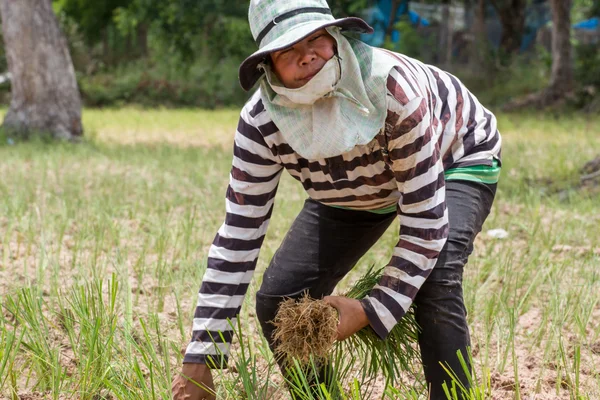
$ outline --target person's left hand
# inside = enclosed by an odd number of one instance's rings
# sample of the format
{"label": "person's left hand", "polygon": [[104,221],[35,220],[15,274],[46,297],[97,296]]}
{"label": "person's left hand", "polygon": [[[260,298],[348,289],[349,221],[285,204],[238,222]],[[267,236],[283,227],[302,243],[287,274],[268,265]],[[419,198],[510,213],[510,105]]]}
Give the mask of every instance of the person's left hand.
{"label": "person's left hand", "polygon": [[338,310],[339,320],[337,331],[337,340],[344,340],[369,324],[367,316],[362,305],[359,300],[338,296],[327,296],[322,299]]}

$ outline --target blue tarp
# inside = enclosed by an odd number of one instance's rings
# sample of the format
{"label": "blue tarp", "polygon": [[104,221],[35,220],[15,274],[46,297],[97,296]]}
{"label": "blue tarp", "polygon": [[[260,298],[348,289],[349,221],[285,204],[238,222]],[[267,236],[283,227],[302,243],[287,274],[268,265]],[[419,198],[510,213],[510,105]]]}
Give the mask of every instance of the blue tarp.
{"label": "blue tarp", "polygon": [[600,19],[599,17],[595,17],[590,19],[579,22],[573,25],[573,28],[577,29],[592,30],[598,30],[600,26]]}
{"label": "blue tarp", "polygon": [[[363,17],[374,29],[374,34],[361,34],[361,40],[373,46],[382,46],[385,40],[385,34],[389,25],[390,17],[392,10],[392,0],[378,0],[377,5],[368,9],[363,13]],[[400,5],[397,10],[394,22],[398,22],[402,16],[408,16],[410,23],[414,26],[429,26],[429,22],[425,19],[421,18],[416,12],[408,10],[408,1],[404,1]],[[400,40],[400,34],[397,30],[392,30],[391,41],[395,43]]]}
{"label": "blue tarp", "polygon": [[[386,33],[389,23],[392,10],[392,0],[377,0],[376,5],[368,9],[363,12],[363,17],[374,29],[374,33],[369,35],[365,34],[361,35],[361,40],[373,46],[382,46],[385,40]],[[544,0],[528,7],[526,12],[525,31],[522,39],[521,50],[524,51],[532,47],[535,42],[538,30],[547,25],[551,20],[550,6]],[[402,16],[407,16],[410,22],[414,26],[430,26],[429,21],[420,17],[416,12],[409,10],[409,2],[406,0],[399,5],[393,22],[398,22]],[[493,8],[489,7],[489,13],[491,17],[488,21],[488,37],[494,47],[498,47],[500,43],[501,29],[500,21],[496,12]],[[574,29],[596,30],[600,28],[600,18],[596,17],[572,25]],[[397,30],[393,30],[391,37],[392,42],[396,43],[400,41],[400,34]],[[497,24],[497,30],[492,28]],[[490,33],[497,31],[496,34]]]}

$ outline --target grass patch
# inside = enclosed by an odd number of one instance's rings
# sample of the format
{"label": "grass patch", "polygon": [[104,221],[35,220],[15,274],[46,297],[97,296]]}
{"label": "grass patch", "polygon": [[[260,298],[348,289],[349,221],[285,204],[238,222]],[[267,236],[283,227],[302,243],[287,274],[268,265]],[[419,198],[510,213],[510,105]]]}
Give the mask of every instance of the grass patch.
{"label": "grass patch", "polygon": [[[39,398],[169,398],[171,376],[181,364],[181,351],[189,339],[196,294],[206,265],[207,250],[224,218],[224,197],[231,160],[231,145],[237,121],[236,111],[152,110],[124,109],[83,111],[88,140],[80,144],[30,142],[10,144],[5,136],[0,144],[0,393],[7,398],[36,393]],[[575,190],[581,166],[600,153],[600,117],[585,115],[511,114],[498,116],[504,142],[502,175],[496,202],[465,269],[464,292],[472,334],[473,360],[482,394],[498,399],[529,398],[535,395],[551,398],[600,398],[600,247],[598,195]],[[284,174],[255,276],[242,310],[231,363],[234,368],[217,373],[220,398],[286,398],[287,390],[255,322],[253,297],[261,281],[263,271],[307,197],[299,184]],[[349,398],[417,398],[425,392],[417,364],[416,374],[402,374],[395,385],[386,385],[384,377],[364,382],[358,367],[366,361],[359,357],[338,393]],[[383,265],[389,260],[399,228],[396,222],[337,288],[343,294],[372,265]],[[504,228],[510,235],[501,241],[485,234],[491,228]]]}

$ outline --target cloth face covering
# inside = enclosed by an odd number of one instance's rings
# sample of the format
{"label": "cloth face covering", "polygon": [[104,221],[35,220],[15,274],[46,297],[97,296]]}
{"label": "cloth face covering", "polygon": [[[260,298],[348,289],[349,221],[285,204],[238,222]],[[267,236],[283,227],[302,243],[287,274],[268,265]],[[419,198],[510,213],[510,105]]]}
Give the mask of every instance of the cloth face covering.
{"label": "cloth face covering", "polygon": [[323,69],[304,86],[297,89],[284,88],[268,65],[260,65],[266,72],[261,81],[261,96],[266,109],[286,141],[296,153],[307,159],[319,159],[337,156],[350,150],[357,145],[368,144],[383,128],[387,114],[386,85],[388,74],[398,61],[383,51],[342,35],[338,27],[330,27],[326,29],[337,41],[337,55],[327,62]]}
{"label": "cloth face covering", "polygon": [[312,105],[318,100],[325,97],[333,91],[340,79],[341,73],[341,64],[338,56],[334,55],[312,79],[308,83],[301,87],[296,89],[287,88],[280,83],[275,74],[270,71],[266,74],[267,79],[273,91],[279,95],[276,98],[276,103],[283,106],[292,107],[296,105]]}

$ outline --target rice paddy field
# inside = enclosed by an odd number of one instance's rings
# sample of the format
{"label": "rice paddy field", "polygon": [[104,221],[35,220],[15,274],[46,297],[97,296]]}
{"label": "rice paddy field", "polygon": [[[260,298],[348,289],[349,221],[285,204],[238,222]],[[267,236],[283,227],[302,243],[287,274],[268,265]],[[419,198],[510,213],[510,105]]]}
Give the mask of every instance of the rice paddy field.
{"label": "rice paddy field", "polygon": [[[181,366],[182,350],[189,340],[196,295],[206,263],[208,248],[225,215],[224,196],[230,167],[232,142],[237,122],[237,111],[149,110],[127,108],[116,110],[84,110],[85,140],[79,144],[31,142],[13,143],[3,136],[0,146],[0,398],[12,399],[169,399],[171,379]],[[504,138],[503,169],[495,204],[465,269],[464,288],[472,339],[476,387],[467,399],[600,399],[600,193],[598,181],[580,185],[581,168],[600,153],[600,119],[599,115],[499,114],[500,128]],[[307,196],[300,185],[284,174],[271,223],[243,309],[228,371],[215,372],[219,399],[289,399],[268,347],[260,335],[254,311],[254,294],[260,285],[263,272]],[[369,381],[349,372],[338,397],[352,399],[426,399],[418,358],[413,371],[404,373],[401,381],[388,386],[383,375]],[[373,265],[385,266],[397,241],[397,222],[337,288],[342,293]],[[507,232],[503,239],[494,234],[498,228]],[[350,353],[348,363],[362,363]]]}

